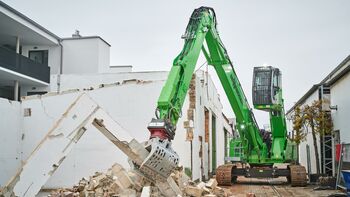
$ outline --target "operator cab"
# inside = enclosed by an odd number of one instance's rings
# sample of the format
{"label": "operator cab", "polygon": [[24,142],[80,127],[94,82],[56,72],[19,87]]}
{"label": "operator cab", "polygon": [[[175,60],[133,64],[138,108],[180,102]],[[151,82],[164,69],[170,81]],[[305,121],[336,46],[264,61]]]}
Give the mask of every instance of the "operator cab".
{"label": "operator cab", "polygon": [[258,109],[268,109],[274,105],[279,103],[278,98],[276,95],[278,94],[281,88],[281,73],[278,68],[275,68],[271,66],[264,66],[260,67],[254,67],[253,80],[252,94],[253,96],[253,105]]}

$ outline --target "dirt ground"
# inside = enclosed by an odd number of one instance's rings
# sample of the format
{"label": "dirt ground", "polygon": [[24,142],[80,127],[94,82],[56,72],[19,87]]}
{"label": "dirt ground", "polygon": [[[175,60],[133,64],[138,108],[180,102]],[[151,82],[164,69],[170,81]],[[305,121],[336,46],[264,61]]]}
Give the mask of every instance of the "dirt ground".
{"label": "dirt ground", "polygon": [[342,192],[335,190],[317,190],[319,191],[314,190],[315,185],[310,185],[306,187],[292,187],[288,184],[286,178],[264,179],[254,179],[244,178],[240,177],[235,185],[228,187],[223,187],[227,192],[231,194],[231,196],[240,197],[246,197],[247,193],[254,193],[258,197],[278,197],[282,196],[303,197],[326,197],[331,194],[340,193]]}

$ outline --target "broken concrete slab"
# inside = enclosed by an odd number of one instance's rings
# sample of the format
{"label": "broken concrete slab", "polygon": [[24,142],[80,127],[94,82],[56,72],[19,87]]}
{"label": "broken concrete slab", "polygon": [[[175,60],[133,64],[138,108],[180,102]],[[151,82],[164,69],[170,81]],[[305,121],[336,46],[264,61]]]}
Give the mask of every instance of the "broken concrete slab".
{"label": "broken concrete slab", "polygon": [[151,195],[151,186],[145,186],[147,187],[143,187],[142,190],[141,197],[150,197]]}
{"label": "broken concrete slab", "polygon": [[218,183],[215,178],[211,178],[205,185],[207,187],[211,189],[215,189],[213,188],[217,187]]}
{"label": "broken concrete slab", "polygon": [[120,193],[117,195],[120,197],[137,197],[137,192],[135,190],[131,189],[126,189],[124,190]]}
{"label": "broken concrete slab", "polygon": [[203,190],[200,188],[196,186],[193,186],[189,185],[185,187],[184,192],[186,194],[190,196],[199,197],[203,196],[202,195]]}
{"label": "broken concrete slab", "polygon": [[16,174],[4,187],[0,194],[0,196],[34,196],[38,193],[40,189],[52,175],[61,164],[74,146],[79,141],[81,137],[87,130],[93,121],[98,126],[102,123],[102,121],[94,121],[95,120],[103,120],[103,124],[114,130],[112,131],[98,129],[111,141],[130,158],[135,162],[141,163],[143,159],[140,155],[145,154],[145,150],[141,150],[142,145],[137,146],[135,141],[132,147],[129,146],[127,142],[131,142],[133,139],[128,132],[127,132],[93,101],[87,94],[83,93],[72,103],[61,117],[48,132],[31,154],[22,167],[18,170]]}
{"label": "broken concrete slab", "polygon": [[90,118],[100,107],[85,94],[82,94],[71,104],[62,116],[53,126],[37,146],[23,165],[5,186],[0,196],[35,196],[46,182],[60,165],[80,138],[86,131],[85,125]]}

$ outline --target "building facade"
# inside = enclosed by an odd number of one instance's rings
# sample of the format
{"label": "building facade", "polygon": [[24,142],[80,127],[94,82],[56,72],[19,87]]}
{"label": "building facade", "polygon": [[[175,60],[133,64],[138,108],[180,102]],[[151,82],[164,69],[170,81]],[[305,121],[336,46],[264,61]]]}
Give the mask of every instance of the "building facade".
{"label": "building facade", "polygon": [[[329,74],[320,82],[312,86],[296,103],[292,108],[287,111],[288,128],[290,132],[293,132],[292,126],[293,128],[292,117],[296,106],[302,106],[308,104],[310,105],[313,101],[322,99],[330,102],[324,110],[330,111],[334,127],[334,134],[325,138],[317,136],[317,142],[319,150],[321,173],[334,174],[336,173],[335,157],[335,145],[341,143],[350,143],[350,127],[348,123],[350,112],[350,56],[348,56]],[[304,166],[309,168],[309,173],[316,173],[316,162],[312,136],[308,128],[308,133],[305,141],[300,144],[299,151],[299,160]],[[309,160],[308,155],[310,155]]]}
{"label": "building facade", "polygon": [[29,18],[4,3],[0,1],[0,93],[0,97],[6,98],[12,100],[18,100],[22,96],[26,96],[36,94],[42,94],[50,91],[49,87],[51,75],[70,74],[108,73],[112,72],[129,71],[131,66],[110,66],[110,49],[111,45],[99,36],[81,36],[77,30],[70,38],[62,38],[56,35]]}

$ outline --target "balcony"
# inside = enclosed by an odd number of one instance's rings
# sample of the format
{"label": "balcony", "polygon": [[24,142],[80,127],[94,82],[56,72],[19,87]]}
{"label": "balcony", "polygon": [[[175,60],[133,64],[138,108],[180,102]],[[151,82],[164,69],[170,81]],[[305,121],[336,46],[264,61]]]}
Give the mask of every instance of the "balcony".
{"label": "balcony", "polygon": [[34,78],[43,82],[48,83],[50,82],[50,67],[46,64],[41,64],[34,61],[11,50],[7,49],[3,47],[0,47],[0,67],[2,67],[21,74]]}

